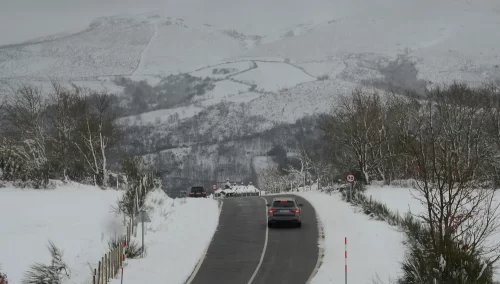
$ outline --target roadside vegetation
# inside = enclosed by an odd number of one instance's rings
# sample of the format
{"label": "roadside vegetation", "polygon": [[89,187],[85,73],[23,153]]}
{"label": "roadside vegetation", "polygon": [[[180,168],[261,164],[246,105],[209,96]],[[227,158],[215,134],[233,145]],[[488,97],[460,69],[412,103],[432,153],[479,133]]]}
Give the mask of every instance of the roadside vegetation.
{"label": "roadside vegetation", "polygon": [[369,184],[375,180],[388,185],[397,180],[413,179],[417,198],[427,207],[425,213],[417,215],[398,216],[381,204],[367,201],[364,195],[358,194],[354,200],[344,191],[344,200],[361,205],[366,213],[401,227],[406,236],[407,255],[402,264],[403,275],[395,282],[399,284],[458,283],[492,283],[492,275],[499,258],[500,241],[491,238],[500,228],[499,209],[500,203],[495,191],[499,184],[500,148],[500,90],[497,84],[474,88],[460,83],[428,90],[424,95],[409,91],[380,93],[357,90],[350,94],[339,98],[331,113],[319,116],[316,127],[320,134],[321,145],[306,143],[299,144],[297,153],[294,159],[296,164],[282,167],[275,156],[276,165],[260,174],[268,187],[286,191],[318,181],[320,186],[341,181],[348,172],[354,173],[360,184]]}

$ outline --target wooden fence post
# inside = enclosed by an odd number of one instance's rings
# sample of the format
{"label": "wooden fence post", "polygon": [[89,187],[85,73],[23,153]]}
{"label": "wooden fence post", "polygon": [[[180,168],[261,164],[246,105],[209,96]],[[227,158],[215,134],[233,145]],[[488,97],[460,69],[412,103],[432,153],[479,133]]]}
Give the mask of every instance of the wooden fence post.
{"label": "wooden fence post", "polygon": [[114,278],[116,276],[115,261],[116,263],[115,253],[116,249],[115,247],[111,253],[111,262],[112,276],[110,277]]}
{"label": "wooden fence post", "polygon": [[110,251],[108,254],[108,279],[108,283],[111,278],[112,276],[111,257],[112,253]]}
{"label": "wooden fence post", "polygon": [[97,284],[96,281],[96,277],[97,271],[95,268],[93,272],[92,282],[93,284]]}
{"label": "wooden fence post", "polygon": [[108,254],[105,254],[104,257],[105,268],[104,271],[105,272],[104,275],[104,282],[102,283],[107,284],[108,280]]}
{"label": "wooden fence post", "polygon": [[102,284],[101,280],[100,282],[101,278],[101,261],[99,261],[98,266],[97,280],[97,284]]}
{"label": "wooden fence post", "polygon": [[104,284],[105,284],[104,279],[104,267],[105,269],[104,265],[105,261],[104,263],[104,257],[102,257],[101,261],[102,265],[101,270],[101,283]]}
{"label": "wooden fence post", "polygon": [[119,267],[123,266],[122,265],[123,260],[122,256],[123,252],[123,246],[120,246],[119,249]]}

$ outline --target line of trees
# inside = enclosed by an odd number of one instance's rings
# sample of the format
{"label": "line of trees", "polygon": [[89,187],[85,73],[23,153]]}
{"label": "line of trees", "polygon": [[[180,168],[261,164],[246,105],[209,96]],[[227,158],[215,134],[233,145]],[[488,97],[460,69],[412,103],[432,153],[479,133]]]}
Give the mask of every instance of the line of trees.
{"label": "line of trees", "polygon": [[67,88],[53,82],[51,91],[46,95],[40,88],[29,85],[22,86],[14,90],[0,106],[0,180],[31,182],[30,186],[38,188],[47,186],[49,179],[71,180],[96,184],[100,186],[107,186],[109,181],[108,156],[109,149],[117,144],[121,135],[116,122],[118,105],[116,97],[107,93],[97,92],[75,86]]}
{"label": "line of trees", "polygon": [[492,238],[500,227],[499,210],[499,201],[495,193],[499,178],[500,130],[500,90],[494,86],[472,88],[464,84],[455,84],[431,90],[424,96],[417,96],[409,92],[404,95],[369,93],[358,90],[347,96],[340,97],[338,104],[331,114],[322,116],[317,122],[323,132],[325,144],[335,147],[332,162],[337,164],[337,168],[357,171],[359,178],[367,184],[376,179],[388,183],[392,180],[411,178],[415,179],[417,197],[426,207],[426,211],[418,216],[424,227],[407,231],[409,252],[403,264],[404,275],[398,283],[491,283],[493,268],[499,258],[500,242]]}

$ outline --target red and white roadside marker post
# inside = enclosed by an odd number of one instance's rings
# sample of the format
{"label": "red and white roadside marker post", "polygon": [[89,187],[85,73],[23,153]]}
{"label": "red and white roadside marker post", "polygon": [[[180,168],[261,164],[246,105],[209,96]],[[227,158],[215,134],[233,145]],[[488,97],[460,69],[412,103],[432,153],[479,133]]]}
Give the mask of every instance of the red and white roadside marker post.
{"label": "red and white roadside marker post", "polygon": [[347,284],[347,268],[348,270],[347,265],[347,237],[345,237],[345,284]]}

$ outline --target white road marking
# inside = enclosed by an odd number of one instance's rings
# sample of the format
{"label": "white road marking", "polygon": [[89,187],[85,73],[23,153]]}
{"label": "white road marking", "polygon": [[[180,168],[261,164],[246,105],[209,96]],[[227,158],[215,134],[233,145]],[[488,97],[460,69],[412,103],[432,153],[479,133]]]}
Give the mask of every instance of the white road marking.
{"label": "white road marking", "polygon": [[[263,262],[264,257],[266,252],[268,240],[268,236],[269,228],[267,225],[267,205],[265,208],[266,226],[266,230],[264,247],[262,252],[260,260],[255,270],[248,283],[246,284],[251,284],[256,276]],[[267,200],[263,197],[261,197],[265,202],[265,204],[267,204]]]}
{"label": "white road marking", "polygon": [[[211,242],[206,246],[206,247],[202,254],[201,258],[200,259],[197,264],[190,277],[185,284],[190,284],[194,279],[202,264],[205,258],[209,247]],[[220,204],[219,211],[219,216],[222,210],[223,204],[224,201],[222,200]]]}
{"label": "white road marking", "polygon": [[319,249],[318,253],[318,257],[315,268],[306,283],[307,284],[309,284],[317,273],[322,263],[324,252],[324,236],[323,227],[321,222],[318,216],[316,215],[317,216],[318,228],[318,245]]}

